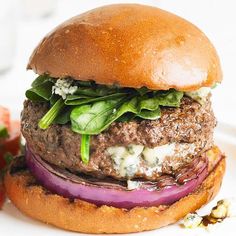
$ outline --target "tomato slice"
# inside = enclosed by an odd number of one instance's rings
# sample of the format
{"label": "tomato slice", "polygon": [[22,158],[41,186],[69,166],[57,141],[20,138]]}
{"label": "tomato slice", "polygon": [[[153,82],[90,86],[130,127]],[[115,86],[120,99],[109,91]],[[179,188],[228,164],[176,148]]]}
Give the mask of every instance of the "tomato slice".
{"label": "tomato slice", "polygon": [[0,182],[0,211],[2,207],[5,200],[5,193],[3,185],[1,181]]}
{"label": "tomato slice", "polygon": [[17,155],[19,151],[20,147],[20,122],[18,121],[11,121],[9,130],[8,131],[9,133],[9,137],[0,143],[0,169],[4,167],[5,165],[4,155],[8,152],[12,154],[13,155]]}
{"label": "tomato slice", "polygon": [[[13,155],[17,155],[19,151],[20,147],[20,122],[18,121],[10,121],[10,114],[9,110],[5,108],[0,106],[0,125],[2,125],[7,128],[8,133],[8,137],[6,138],[1,138],[0,141],[0,171],[6,164],[4,159],[4,155],[9,152]],[[3,184],[1,181],[1,176],[0,179],[0,210],[5,200],[5,193]]]}
{"label": "tomato slice", "polygon": [[8,109],[1,106],[0,107],[0,124],[3,125],[8,129],[10,128],[10,113]]}

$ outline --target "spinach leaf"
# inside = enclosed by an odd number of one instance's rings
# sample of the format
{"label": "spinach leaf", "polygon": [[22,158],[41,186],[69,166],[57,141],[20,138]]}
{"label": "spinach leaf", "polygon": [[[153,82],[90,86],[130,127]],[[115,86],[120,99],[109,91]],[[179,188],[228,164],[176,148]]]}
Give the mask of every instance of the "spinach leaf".
{"label": "spinach leaf", "polygon": [[62,98],[60,96],[56,94],[52,94],[50,98],[50,105],[53,106],[58,100],[58,99]]}
{"label": "spinach leaf", "polygon": [[44,118],[41,118],[38,124],[39,128],[43,129],[47,129],[53,122],[54,120],[63,108],[64,106],[64,102],[62,98],[60,98],[50,109],[43,117]]}
{"label": "spinach leaf", "polygon": [[71,101],[87,98],[91,98],[91,96],[79,94],[80,95],[68,95],[65,101],[66,103]]}
{"label": "spinach leaf", "polygon": [[65,106],[56,117],[53,121],[53,124],[58,124],[62,125],[66,124],[70,122],[70,115],[73,108],[73,106]]}
{"label": "spinach leaf", "polygon": [[115,121],[120,122],[129,122],[134,119],[135,119],[136,115],[134,113],[128,112],[124,114],[120,117],[116,119],[118,120]]}
{"label": "spinach leaf", "polygon": [[86,87],[92,87],[96,85],[97,84],[93,81],[77,81],[77,83],[79,86]]}
{"label": "spinach leaf", "polygon": [[84,163],[88,164],[89,160],[90,143],[90,135],[82,134],[81,139],[81,158]]}
{"label": "spinach leaf", "polygon": [[145,95],[147,93],[151,91],[145,87],[141,87],[141,88],[135,90],[142,96]]}
{"label": "spinach leaf", "polygon": [[53,80],[50,76],[46,75],[41,75],[39,76],[32,82],[31,87],[33,87],[33,88],[38,86],[42,84],[47,81],[53,81]]}
{"label": "spinach leaf", "polygon": [[113,94],[101,97],[94,97],[81,98],[80,94],[78,97],[79,97],[78,99],[74,98],[78,95],[71,95],[73,96],[73,100],[69,100],[72,98],[70,96],[68,101],[68,99],[65,100],[65,104],[68,105],[81,105],[90,103],[100,101],[104,101],[110,99],[115,99],[121,97],[123,97],[127,94],[123,93],[117,93]]}
{"label": "spinach leaf", "polygon": [[72,112],[71,115],[72,131],[83,134],[98,134],[105,130],[110,124],[126,113],[129,112],[136,114],[140,113],[137,107],[138,100],[137,97],[127,97],[122,99],[110,100],[97,102],[91,105],[84,105],[76,107]]}
{"label": "spinach leaf", "polygon": [[109,95],[117,92],[116,89],[109,89],[108,87],[104,86],[99,86],[94,88],[92,87],[79,87],[74,94],[75,95],[84,95],[94,97],[99,97]]}
{"label": "spinach leaf", "polygon": [[125,100],[125,99],[118,98],[116,99],[96,102],[92,104],[88,105],[83,105],[75,107],[72,111],[70,116],[71,120],[72,130],[75,132],[82,134],[98,134],[104,130],[110,123],[108,123],[109,118],[116,110]]}
{"label": "spinach leaf", "polygon": [[128,97],[127,101],[124,102],[120,107],[121,108],[118,108],[116,112],[115,111],[109,119],[110,120],[112,120],[112,122],[116,120],[116,119],[120,117],[124,114],[128,112],[130,112],[136,114],[140,111],[139,110],[137,106],[138,102],[138,101],[137,97]]}
{"label": "spinach leaf", "polygon": [[145,109],[140,111],[137,115],[137,117],[139,117],[143,119],[155,120],[156,119],[160,118],[161,114],[160,106],[159,108],[158,106],[156,110],[147,110]]}
{"label": "spinach leaf", "polygon": [[143,109],[149,110],[151,111],[156,110],[159,106],[159,104],[155,99],[151,98],[147,98],[147,96],[143,97],[140,97],[139,100],[139,104],[138,104],[140,111]]}
{"label": "spinach leaf", "polygon": [[153,98],[155,102],[162,106],[177,107],[179,106],[182,98],[184,94],[183,92],[177,91],[173,89],[169,89],[171,90],[163,91],[158,91],[154,92],[155,94],[154,98]]}
{"label": "spinach leaf", "polygon": [[171,91],[173,92],[168,92],[157,94],[152,98],[147,98],[147,96],[128,96],[123,99],[113,99],[98,101],[89,105],[81,105],[73,109],[70,116],[72,125],[72,130],[77,133],[93,135],[98,134],[105,130],[110,124],[127,113],[132,113],[141,118],[146,119],[151,119],[151,120],[159,118],[161,114],[160,107],[158,106],[165,104],[168,106],[175,106],[179,105],[180,100],[183,95],[181,92]]}
{"label": "spinach leaf", "polygon": [[33,101],[49,101],[52,95],[52,87],[54,84],[54,83],[50,81],[46,81],[42,83],[37,85],[37,86],[30,88],[32,89],[27,90],[25,95],[26,95],[27,98]]}

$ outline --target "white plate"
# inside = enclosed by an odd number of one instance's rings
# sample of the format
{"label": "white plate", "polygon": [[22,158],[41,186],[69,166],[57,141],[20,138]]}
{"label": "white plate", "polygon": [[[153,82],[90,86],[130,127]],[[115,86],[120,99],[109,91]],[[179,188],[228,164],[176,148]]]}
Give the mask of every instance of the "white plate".
{"label": "white plate", "polygon": [[[25,236],[29,235],[40,236],[45,236],[49,235],[52,236],[56,235],[58,236],[83,235],[71,232],[67,232],[56,228],[33,220],[23,215],[8,201],[4,206],[3,211],[0,211],[0,235],[15,236]],[[223,198],[236,197],[236,189],[235,185],[236,175],[236,127],[224,124],[219,124],[216,130],[215,135],[217,145],[226,153],[227,157],[227,170],[220,193],[217,196],[213,201],[199,211],[202,214],[208,213],[211,208],[216,202],[218,200]],[[168,235],[181,236],[184,234],[193,236],[202,235],[223,235],[229,232],[234,232],[236,223],[236,218],[229,218],[220,224],[214,225],[208,230],[198,228],[196,229],[185,229],[181,227],[179,223],[157,230],[142,233],[138,233],[138,235],[143,236],[152,236],[156,235],[161,236],[163,235],[168,236]]]}

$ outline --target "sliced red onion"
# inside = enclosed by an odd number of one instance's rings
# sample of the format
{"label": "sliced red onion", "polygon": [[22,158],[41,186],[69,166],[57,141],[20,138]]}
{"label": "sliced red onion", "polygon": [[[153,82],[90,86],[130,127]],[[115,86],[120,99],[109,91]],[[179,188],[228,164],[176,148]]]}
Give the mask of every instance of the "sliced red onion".
{"label": "sliced red onion", "polygon": [[26,151],[26,160],[28,167],[37,180],[46,188],[52,192],[67,198],[78,199],[76,198],[98,205],[106,205],[121,208],[125,208],[129,209],[137,206],[142,207],[147,207],[163,205],[169,205],[177,201],[195,190],[203,181],[206,177],[208,173],[206,164],[201,173],[195,178],[188,181],[181,185],[175,185],[167,186],[161,189],[156,190],[144,189],[140,188],[140,189],[129,190],[122,188],[114,188],[107,186],[100,185],[83,182],[73,181],[62,173],[58,173],[48,164],[39,157],[35,155],[28,149]]}

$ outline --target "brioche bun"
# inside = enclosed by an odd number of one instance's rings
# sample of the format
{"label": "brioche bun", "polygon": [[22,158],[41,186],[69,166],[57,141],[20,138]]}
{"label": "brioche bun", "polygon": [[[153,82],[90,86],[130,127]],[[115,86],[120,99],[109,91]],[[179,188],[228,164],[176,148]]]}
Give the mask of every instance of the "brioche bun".
{"label": "brioche bun", "polygon": [[173,88],[182,91],[189,91],[196,90],[202,87],[210,87],[222,80],[222,74],[219,59],[213,46],[209,40],[197,27],[185,20],[175,15],[160,9],[154,7],[134,4],[116,4],[98,8],[72,18],[60,25],[47,35],[40,43],[32,54],[28,64],[28,69],[32,69],[37,74],[48,74],[53,77],[58,78],[71,77],[76,80],[93,80],[100,84],[104,84],[108,85],[115,84],[125,87],[139,88],[145,86],[150,89],[157,90],[166,90]]}
{"label": "brioche bun", "polygon": [[145,231],[159,228],[176,222],[190,212],[194,212],[213,198],[219,191],[225,170],[225,157],[215,166],[215,160],[219,157],[219,153],[213,150],[211,156],[209,166],[212,170],[208,177],[204,181],[197,190],[169,206],[165,205],[157,207],[151,207],[147,208],[141,207],[136,207],[130,210],[106,206],[99,207],[93,204],[77,199],[73,201],[50,192],[37,183],[35,179],[28,170],[21,171],[12,174],[10,169],[5,177],[5,185],[7,194],[9,198],[20,211],[33,218],[66,230],[88,233],[125,233]]}

